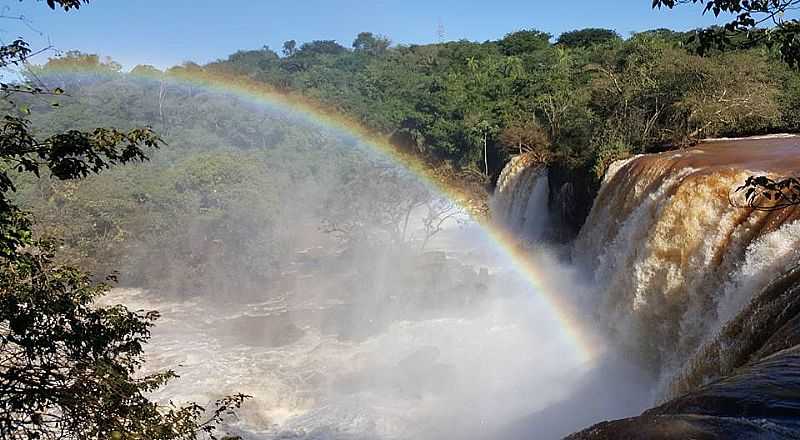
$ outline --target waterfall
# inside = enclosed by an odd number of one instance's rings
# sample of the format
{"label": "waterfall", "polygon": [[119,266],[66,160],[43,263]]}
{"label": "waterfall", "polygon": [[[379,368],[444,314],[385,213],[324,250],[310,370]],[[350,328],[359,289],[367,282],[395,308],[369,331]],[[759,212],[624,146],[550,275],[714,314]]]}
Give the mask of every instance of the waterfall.
{"label": "waterfall", "polygon": [[800,209],[793,208],[777,211],[761,211],[734,207],[730,202],[732,191],[750,175],[764,173],[780,176],[793,175],[800,166],[800,143],[797,138],[777,138],[704,143],[691,149],[641,156],[613,166],[606,177],[590,214],[574,246],[573,260],[590,273],[599,291],[590,300],[594,312],[611,337],[636,355],[661,376],[665,384],[727,325],[777,276],[800,262]]}
{"label": "waterfall", "polygon": [[493,220],[522,241],[528,243],[541,241],[547,237],[549,222],[548,203],[549,191],[548,176],[546,168],[536,161],[532,155],[523,154],[513,158],[502,172],[498,180],[495,192],[491,201],[491,211]]}

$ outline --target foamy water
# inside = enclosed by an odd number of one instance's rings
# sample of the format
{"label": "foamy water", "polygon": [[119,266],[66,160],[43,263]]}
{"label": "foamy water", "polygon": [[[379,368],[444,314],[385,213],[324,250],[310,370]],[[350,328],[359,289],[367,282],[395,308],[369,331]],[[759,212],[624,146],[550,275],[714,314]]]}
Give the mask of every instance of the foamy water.
{"label": "foamy water", "polygon": [[[234,426],[246,438],[377,438],[386,439],[453,438],[490,438],[505,426],[565,399],[590,368],[555,318],[549,305],[492,248],[488,239],[480,237],[478,227],[466,225],[446,231],[431,246],[438,256],[448,246],[459,259],[485,262],[492,275],[469,305],[447,309],[418,319],[373,317],[386,322],[356,336],[341,331],[354,316],[368,323],[373,320],[360,315],[359,304],[350,304],[334,284],[329,291],[306,297],[303,291],[273,292],[265,288],[264,301],[221,305],[207,299],[173,300],[160,297],[159,293],[128,289],[116,289],[109,300],[122,302],[135,309],[157,309],[162,315],[147,349],[149,369],[174,368],[181,377],[159,392],[158,398],[204,403],[226,394],[240,392],[254,396],[245,406]],[[563,434],[579,426],[565,418],[561,429]],[[409,275],[424,278],[427,270],[421,269]],[[333,326],[324,324],[332,321],[346,321]],[[388,301],[385,308],[396,307]]]}

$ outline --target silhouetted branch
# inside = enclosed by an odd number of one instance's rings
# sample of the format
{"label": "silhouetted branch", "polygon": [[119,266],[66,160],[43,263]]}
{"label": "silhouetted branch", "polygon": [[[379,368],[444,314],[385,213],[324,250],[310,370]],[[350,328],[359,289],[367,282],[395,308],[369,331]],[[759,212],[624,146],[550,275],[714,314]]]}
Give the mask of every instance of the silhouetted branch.
{"label": "silhouetted branch", "polygon": [[735,189],[734,194],[742,194],[744,198],[744,204],[736,202],[732,193],[730,200],[731,205],[738,208],[748,208],[761,211],[771,211],[783,209],[793,206],[800,205],[800,179],[793,177],[789,177],[779,180],[775,180],[763,175],[748,177],[744,184]]}

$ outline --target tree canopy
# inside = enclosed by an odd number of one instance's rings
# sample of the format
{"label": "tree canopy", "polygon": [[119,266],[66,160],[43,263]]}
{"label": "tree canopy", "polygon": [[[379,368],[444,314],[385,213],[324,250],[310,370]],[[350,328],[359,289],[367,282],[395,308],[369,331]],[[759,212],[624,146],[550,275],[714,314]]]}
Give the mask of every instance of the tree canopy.
{"label": "tree canopy", "polygon": [[382,53],[389,47],[391,43],[389,39],[383,36],[377,36],[370,32],[363,32],[358,34],[352,45],[353,49],[357,52],[364,52],[373,55],[377,55]]}
{"label": "tree canopy", "polygon": [[693,4],[702,5],[704,14],[710,12],[716,16],[732,14],[733,18],[722,27],[714,27],[698,31],[696,36],[699,41],[699,49],[702,53],[711,48],[752,47],[763,45],[778,50],[783,60],[793,66],[800,66],[800,20],[791,16],[800,5],[799,0],[653,0],[652,4],[654,8],[661,7],[673,8],[682,4]]}
{"label": "tree canopy", "polygon": [[[141,370],[144,359],[143,348],[150,336],[150,329],[158,315],[154,312],[132,312],[122,306],[100,307],[94,302],[110,289],[110,284],[95,282],[91,275],[58,259],[59,241],[36,233],[30,216],[20,208],[12,195],[26,178],[49,178],[59,181],[70,181],[98,174],[118,165],[144,161],[148,153],[162,145],[162,139],[149,128],[118,129],[111,127],[84,129],[71,127],[44,135],[31,122],[31,105],[19,102],[29,98],[59,97],[65,93],[63,89],[31,81],[24,83],[0,82],[5,113],[0,124],[0,437],[14,439],[49,439],[64,438],[87,439],[194,439],[203,433],[214,436],[218,425],[248,398],[244,394],[223,398],[207,411],[199,405],[162,405],[150,400],[149,395],[176,376],[170,371],[144,375]],[[24,65],[32,51],[23,39],[0,46],[0,68]],[[119,72],[117,63],[103,62],[95,56],[72,53],[67,55],[81,65],[106,66],[111,73]],[[77,9],[88,1],[47,0],[49,8]],[[55,110],[54,102],[44,108]]]}
{"label": "tree canopy", "polygon": [[590,47],[597,44],[603,44],[615,41],[621,41],[621,38],[614,30],[594,28],[587,28],[589,29],[575,30],[561,34],[557,40],[557,44],[572,48],[581,47]]}
{"label": "tree canopy", "polygon": [[547,33],[536,30],[520,30],[506,35],[503,39],[498,42],[504,54],[512,56],[535,52],[547,48],[550,43],[551,35]]}

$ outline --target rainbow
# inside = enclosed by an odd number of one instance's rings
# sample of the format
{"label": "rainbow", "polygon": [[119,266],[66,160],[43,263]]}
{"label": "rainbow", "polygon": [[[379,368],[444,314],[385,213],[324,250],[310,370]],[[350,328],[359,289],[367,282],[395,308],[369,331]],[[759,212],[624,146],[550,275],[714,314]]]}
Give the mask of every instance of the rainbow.
{"label": "rainbow", "polygon": [[[214,92],[230,95],[255,105],[268,106],[288,111],[315,124],[353,136],[362,143],[419,177],[424,182],[463,208],[482,229],[492,243],[513,265],[519,274],[523,276],[534,291],[544,299],[559,323],[561,332],[571,346],[580,361],[589,362],[596,357],[596,343],[583,328],[572,308],[562,296],[557,288],[548,282],[548,277],[532,262],[527,253],[516,240],[481,216],[474,215],[474,208],[469,202],[469,196],[460,188],[435,173],[432,167],[416,156],[400,150],[389,142],[386,137],[369,130],[355,120],[305,97],[280,91],[266,84],[235,73],[208,70],[193,66],[180,66],[163,73],[154,69],[148,73],[133,75],[144,79],[173,81]],[[56,67],[48,67],[42,73],[87,74],[99,75],[112,74],[94,65],[60,65],[56,62]]]}

